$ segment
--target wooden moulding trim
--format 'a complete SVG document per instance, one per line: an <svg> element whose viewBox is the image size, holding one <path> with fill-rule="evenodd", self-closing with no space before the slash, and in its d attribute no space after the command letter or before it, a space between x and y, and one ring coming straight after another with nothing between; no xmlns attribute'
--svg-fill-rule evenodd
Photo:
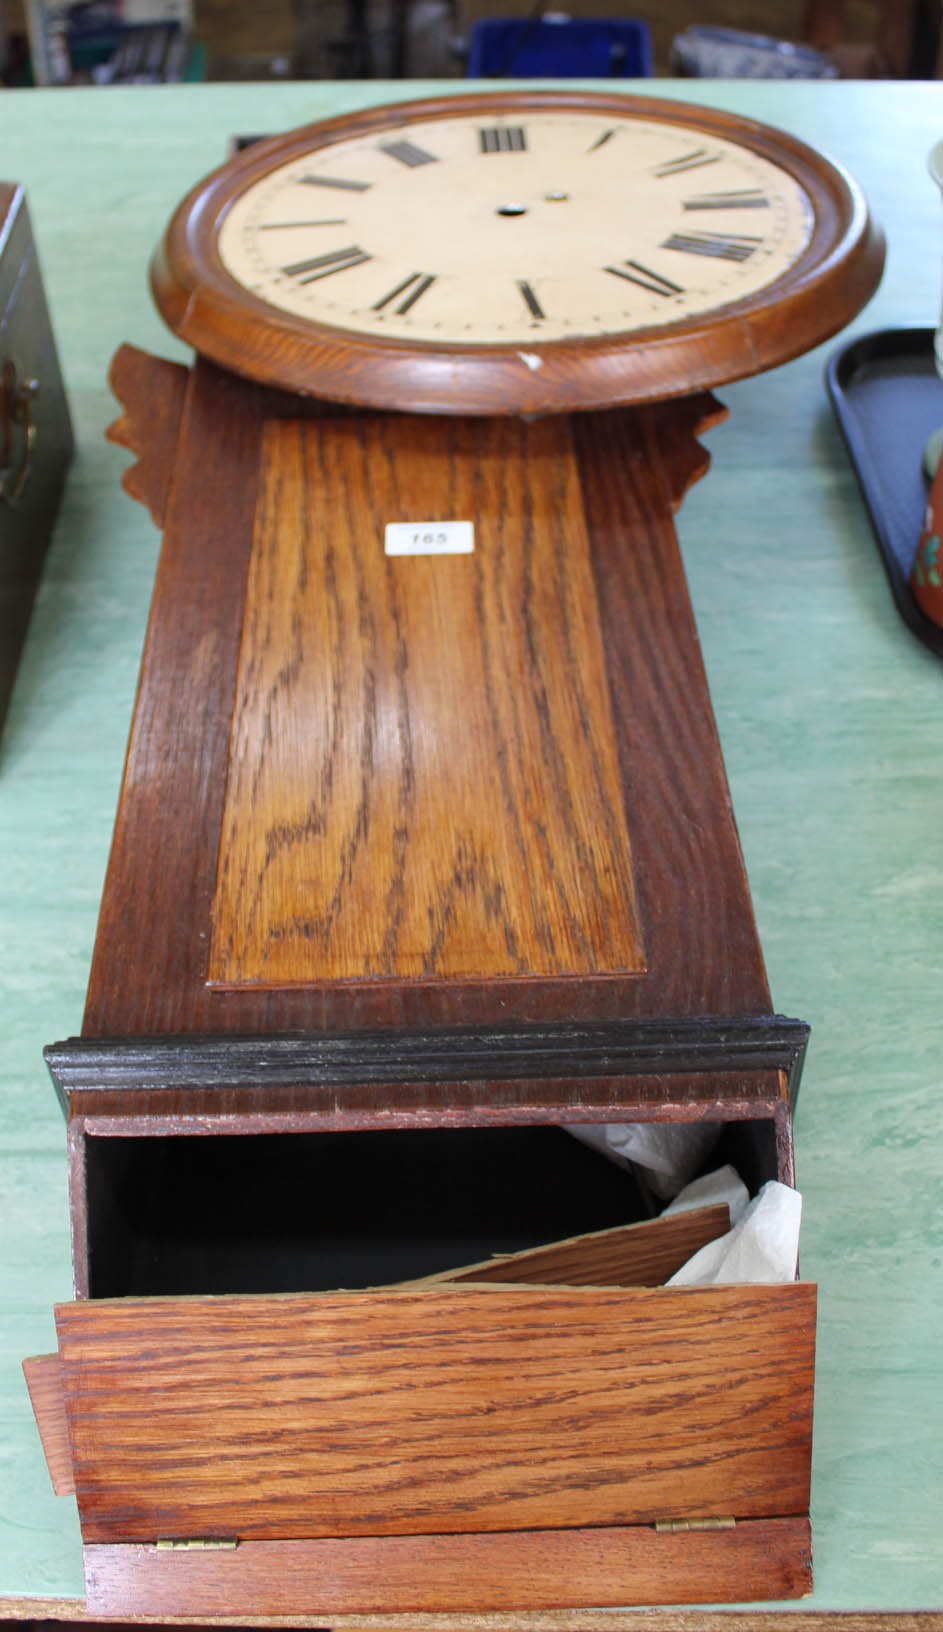
<svg viewBox="0 0 943 1632"><path fill-rule="evenodd" d="M565 1102L553 1101L520 1109L502 1102L474 1107L418 1097L422 1089L413 1085L398 1091L391 1107L336 1109L333 1105L311 1108L288 1089L282 1091L289 1103L278 1109L257 1110L244 1094L198 1089L179 1094L166 1093L131 1101L92 1093L68 1124L82 1139L132 1136L307 1133L437 1128L576 1126L609 1122L698 1123L773 1122L777 1133L778 1179L794 1186L791 1158L791 1142L779 1139L780 1127L789 1128L788 1115L781 1103L765 1098L720 1103L707 1109L669 1103L643 1113L602 1102L572 1110ZM405 1104L400 1102L400 1092L410 1096Z"/></svg>
<svg viewBox="0 0 943 1632"><path fill-rule="evenodd" d="M233 1549L182 1552L143 1545L89 1545L84 1550L88 1614L114 1617L219 1616L304 1616L312 1624L332 1613L476 1612L708 1602L799 1598L812 1591L811 1536L807 1517L748 1521L726 1530L661 1533L650 1527L606 1528L548 1532L521 1532L243 1543Z"/></svg>
<svg viewBox="0 0 943 1632"><path fill-rule="evenodd" d="M746 376L789 360L828 338L852 318L876 288L883 266L885 244L851 178L796 138L720 111L650 98L598 92L523 91L435 99L368 109L257 144L199 184L179 206L152 261L151 284L156 304L172 330L207 357L250 378L342 401L429 412L475 413L568 411L634 402L662 400ZM581 341L528 344L543 360L537 371L521 361L518 346L412 347L405 343L304 322L269 307L260 320L258 305L228 277L216 250L217 217L243 187L292 157L350 135L420 119L456 116L472 106L483 112L565 106L615 112L630 110L651 121L665 121L742 143L792 173L810 193L816 222L806 252L781 280L743 301L665 329Z"/></svg>
<svg viewBox="0 0 943 1632"><path fill-rule="evenodd" d="M792 1126L785 1073L765 1071L743 1075L700 1073L679 1076L634 1078L628 1100L623 1079L520 1079L507 1083L417 1083L337 1089L288 1083L278 1087L191 1085L180 1088L82 1088L73 1101L59 1095L69 1122L70 1188L74 1221L73 1260L77 1277L84 1250L85 1190L84 1151L86 1137L293 1133L437 1128L532 1127L623 1122L736 1124L770 1122L775 1132L778 1179L793 1186Z"/></svg>
<svg viewBox="0 0 943 1632"><path fill-rule="evenodd" d="M809 1033L808 1024L788 1017L766 1015L666 1021L599 1022L573 1025L471 1028L317 1035L120 1038L75 1038L48 1046L43 1053L63 1106L74 1110L82 1093L170 1091L301 1086L309 1088L377 1086L390 1089L425 1083L495 1083L573 1079L620 1079L688 1073L782 1071L788 1077L790 1100L795 1100ZM641 1098L625 1090L626 1109Z"/></svg>

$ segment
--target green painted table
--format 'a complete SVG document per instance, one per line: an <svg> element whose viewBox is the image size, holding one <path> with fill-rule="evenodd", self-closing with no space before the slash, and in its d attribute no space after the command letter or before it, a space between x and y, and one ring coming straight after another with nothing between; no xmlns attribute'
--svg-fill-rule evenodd
<svg viewBox="0 0 943 1632"><path fill-rule="evenodd" d="M776 1004L814 1028L796 1124L799 1182L805 1198L803 1273L821 1286L812 1502L817 1591L804 1610L943 1609L943 835L943 664L915 640L894 611L849 463L824 393L823 366L835 344L773 374L720 392L732 419L709 437L713 472L687 499L679 524ZM80 443L0 748L0 1288L0 1615L80 1614L82 1548L73 1503L52 1496L20 1371L21 1357L54 1348L52 1304L71 1295L64 1129L40 1056L44 1042L77 1033L158 545L158 532L118 486L127 457L103 440L116 409L104 383L109 359L122 340L174 358L183 355L152 309L144 277L151 249L184 188L222 159L230 133L281 129L367 102L439 90L423 84L301 84L4 93L0 101L4 177L25 183ZM856 174L889 238L886 279L854 332L937 321L943 224L924 156L943 128L943 89L938 85L662 82L641 87L756 114L822 146Z"/></svg>

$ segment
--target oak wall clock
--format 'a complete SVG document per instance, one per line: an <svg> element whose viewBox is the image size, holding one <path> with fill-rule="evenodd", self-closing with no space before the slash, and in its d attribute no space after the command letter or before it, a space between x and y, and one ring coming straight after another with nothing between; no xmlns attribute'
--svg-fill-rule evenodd
<svg viewBox="0 0 943 1632"><path fill-rule="evenodd" d="M851 319L880 277L882 242L849 178L794 139L722 113L608 93L507 92L372 109L249 148L183 201L154 260L153 289L163 316L199 354L191 370L122 348L111 374L125 413L112 434L139 457L124 482L152 510L164 540L81 1037L46 1053L68 1117L77 1302L58 1310L59 1354L49 1363L69 1421L69 1469L85 1537L89 1611L98 1615L323 1617L557 1608L798 1596L811 1585L808 1511L815 1289L806 1285L670 1290L666 1224L646 1221L643 1191L562 1130L579 1124L686 1123L708 1131L750 1184L792 1176L791 1107L807 1028L773 1012L672 517L706 464L695 437L724 414L707 389L798 355Z"/></svg>
<svg viewBox="0 0 943 1632"><path fill-rule="evenodd" d="M154 298L170 326L205 356L259 381L341 401L410 411L514 413L593 408L664 399L759 371L798 355L848 320L873 290L882 253L862 200L848 178L797 140L725 113L615 95L529 92L374 108L253 147L192 192L175 215L153 268Z"/></svg>

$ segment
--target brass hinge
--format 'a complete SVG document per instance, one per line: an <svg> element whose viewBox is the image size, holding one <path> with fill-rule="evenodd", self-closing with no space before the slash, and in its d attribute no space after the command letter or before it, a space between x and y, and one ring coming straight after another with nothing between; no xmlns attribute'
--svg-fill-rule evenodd
<svg viewBox="0 0 943 1632"><path fill-rule="evenodd" d="M237 1538L215 1538L175 1539L159 1539L156 1543L157 1550L197 1551L212 1550L234 1550L240 1545Z"/></svg>
<svg viewBox="0 0 943 1632"><path fill-rule="evenodd" d="M736 1519L732 1517L711 1517L698 1519L664 1520L656 1521L654 1529L659 1533L678 1533L700 1531L730 1530L736 1528Z"/></svg>

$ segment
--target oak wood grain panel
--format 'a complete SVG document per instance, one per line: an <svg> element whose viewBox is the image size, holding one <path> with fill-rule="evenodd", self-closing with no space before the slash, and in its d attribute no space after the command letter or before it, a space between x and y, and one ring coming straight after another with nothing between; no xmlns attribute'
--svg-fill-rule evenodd
<svg viewBox="0 0 943 1632"><path fill-rule="evenodd" d="M292 984L359 977L436 978L626 973L644 968L596 595L569 421L412 421L403 416L270 423L263 438L259 504L247 587L208 972L210 982ZM386 522L425 524L464 520L475 524L472 554L384 556Z"/></svg>
<svg viewBox="0 0 943 1632"><path fill-rule="evenodd" d="M794 1286L634 1290L496 1288L252 1298L118 1300L60 1306L57 1323L84 1540L154 1541L163 1536L232 1536L258 1539L553 1528L706 1516L779 1517L808 1510L816 1288Z"/></svg>
<svg viewBox="0 0 943 1632"><path fill-rule="evenodd" d="M690 447L698 428L716 420L718 406L708 398L573 421L587 511L647 965L646 975L442 981L354 981L300 988L217 990L206 985L207 955L245 591L255 517L263 426L272 418L324 413L324 406L263 391L198 361L189 381L136 710L99 925L83 1030L86 1036L309 1032L682 1015L769 1014L770 1004L723 770L711 766L719 748L671 516L687 483L707 465ZM601 481L596 442L606 447ZM135 415L146 423L146 396ZM682 752L672 737L680 725Z"/></svg>
<svg viewBox="0 0 943 1632"><path fill-rule="evenodd" d="M63 1389L60 1358L57 1353L27 1359L21 1362L55 1495L71 1495L75 1492L67 1411Z"/></svg>
<svg viewBox="0 0 943 1632"><path fill-rule="evenodd" d="M87 1611L102 1615L168 1616L263 1615L322 1617L341 1613L519 1610L562 1607L787 1599L806 1595L811 1589L811 1542L808 1518L791 1517L768 1521L752 1520L725 1531L665 1534L648 1527L558 1531L246 1543L231 1551L186 1554L137 1545L85 1547Z"/></svg>
<svg viewBox="0 0 943 1632"><path fill-rule="evenodd" d="M590 1286L659 1287L702 1246L726 1233L730 1227L729 1207L725 1204L611 1229L593 1232L535 1249L498 1256L467 1268L446 1271L413 1284L497 1283Z"/></svg>

